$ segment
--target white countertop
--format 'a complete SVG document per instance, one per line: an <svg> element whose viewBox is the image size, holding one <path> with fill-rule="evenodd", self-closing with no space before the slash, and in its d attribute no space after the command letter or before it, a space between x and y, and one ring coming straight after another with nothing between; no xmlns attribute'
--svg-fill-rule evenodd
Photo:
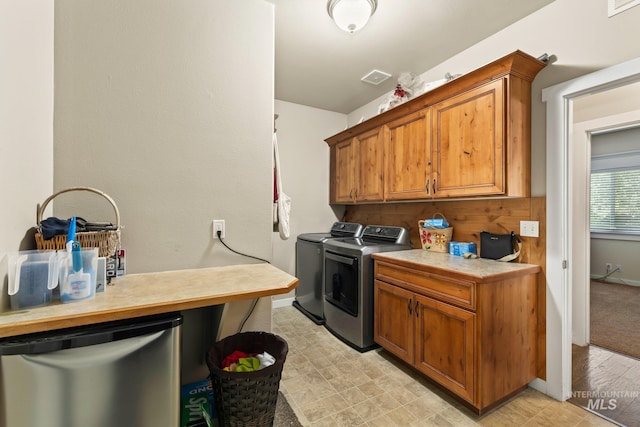
<svg viewBox="0 0 640 427"><path fill-rule="evenodd" d="M98 293L93 298L76 302L64 303L57 301L45 306L16 310L12 310L0 313L0 338L129 318L222 304L229 302L287 293L297 286L298 279L269 264L245 264L241 265L127 275L115 279L105 292Z"/></svg>
<svg viewBox="0 0 640 427"><path fill-rule="evenodd" d="M376 253L371 256L376 260L393 262L420 269L428 268L431 270L440 270L443 272L454 272L471 278L479 282L485 282L494 280L508 276L513 276L536 273L540 271L540 266L536 265L513 262L502 262L480 258L472 259L466 259L460 256L454 256L447 253L441 253L428 251L421 249Z"/></svg>

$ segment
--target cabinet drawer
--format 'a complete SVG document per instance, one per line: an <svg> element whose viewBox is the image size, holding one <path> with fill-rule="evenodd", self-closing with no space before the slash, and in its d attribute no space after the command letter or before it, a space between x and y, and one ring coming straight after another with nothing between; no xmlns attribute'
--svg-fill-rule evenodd
<svg viewBox="0 0 640 427"><path fill-rule="evenodd" d="M376 279L384 281L404 288L411 291L475 311L476 309L476 286L475 282L449 278L432 273L425 272L380 261L376 261L375 274Z"/></svg>

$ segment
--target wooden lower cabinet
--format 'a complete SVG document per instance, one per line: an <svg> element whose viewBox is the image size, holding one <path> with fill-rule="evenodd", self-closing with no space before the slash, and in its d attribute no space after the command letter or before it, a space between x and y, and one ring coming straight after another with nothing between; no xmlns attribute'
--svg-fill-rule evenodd
<svg viewBox="0 0 640 427"><path fill-rule="evenodd" d="M376 280L374 287L374 337L375 341L390 352L411 364L414 363L414 331L413 302L414 294L399 287Z"/></svg>
<svg viewBox="0 0 640 427"><path fill-rule="evenodd" d="M396 266L389 262L375 260L374 303L374 339L382 347L465 401L480 414L522 389L535 378L537 325L536 318L536 273L517 276L512 273L504 279L493 277L491 283L468 282L457 273L450 283L442 271L430 273L428 268L414 270L405 266ZM471 300L457 299L463 289L468 289Z"/></svg>
<svg viewBox="0 0 640 427"><path fill-rule="evenodd" d="M475 356L474 341L475 321L476 315L472 312L426 297L415 295L416 305L414 309L416 314L416 322L415 367L470 403L474 403L474 364Z"/></svg>

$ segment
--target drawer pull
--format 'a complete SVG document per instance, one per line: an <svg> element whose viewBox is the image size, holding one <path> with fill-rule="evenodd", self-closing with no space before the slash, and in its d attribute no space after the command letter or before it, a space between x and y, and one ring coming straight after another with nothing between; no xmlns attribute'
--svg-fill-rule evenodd
<svg viewBox="0 0 640 427"><path fill-rule="evenodd" d="M410 317L412 314L412 301L413 300L409 299L408 304L408 310Z"/></svg>
<svg viewBox="0 0 640 427"><path fill-rule="evenodd" d="M419 303L416 299L415 309L414 310L416 317L419 317L419 312L418 307L419 309Z"/></svg>

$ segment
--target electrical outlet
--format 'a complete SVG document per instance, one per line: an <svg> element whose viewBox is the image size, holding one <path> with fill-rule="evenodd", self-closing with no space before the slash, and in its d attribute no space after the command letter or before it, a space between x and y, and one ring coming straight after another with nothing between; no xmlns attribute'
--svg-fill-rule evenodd
<svg viewBox="0 0 640 427"><path fill-rule="evenodd" d="M622 265L618 264L616 265L616 269L618 272L622 272Z"/></svg>
<svg viewBox="0 0 640 427"><path fill-rule="evenodd" d="M605 266L606 270L606 274L609 274L611 272L613 267L612 268L612 263L606 263Z"/></svg>
<svg viewBox="0 0 640 427"><path fill-rule="evenodd" d="M539 221L520 221L520 235L526 237L539 237Z"/></svg>
<svg viewBox="0 0 640 427"><path fill-rule="evenodd" d="M225 220L213 220L213 237L214 239L218 238L218 232L220 232L220 237L222 240L225 236Z"/></svg>

